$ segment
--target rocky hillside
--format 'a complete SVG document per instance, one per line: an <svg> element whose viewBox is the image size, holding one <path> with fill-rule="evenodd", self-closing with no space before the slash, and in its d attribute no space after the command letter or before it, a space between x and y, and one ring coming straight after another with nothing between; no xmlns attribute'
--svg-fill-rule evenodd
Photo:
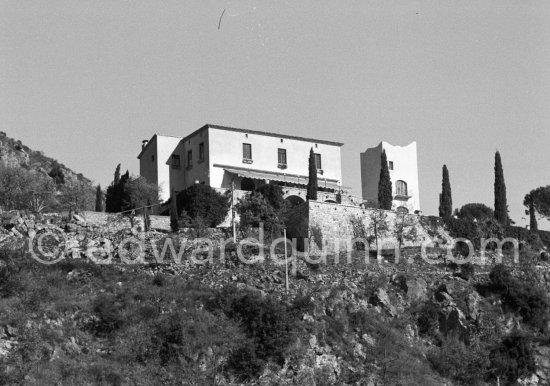
<svg viewBox="0 0 550 386"><path fill-rule="evenodd" d="M46 156L40 151L33 150L23 144L20 140L16 140L7 136L6 132L0 132L0 165L7 167L21 167L37 171L43 174L48 175L56 166L60 169L67 180L78 180L91 182L80 173L77 173L52 158Z"/></svg>
<svg viewBox="0 0 550 386"><path fill-rule="evenodd" d="M311 264L301 259L291 263L289 288L286 292L284 265L270 256L247 265L235 258L235 246L229 243L223 256L218 248L209 262L200 263L192 252L205 244L197 236L219 240L227 236L219 231L198 235L191 231L177 235L155 232L142 233L139 229L116 225L116 220L103 227L78 217L68 223L59 216L35 217L12 213L2 218L3 238L0 249L0 384L53 385L148 385L152 384L279 385L477 385L512 384L547 385L550 381L550 350L548 302L550 271L548 263L537 259L528 246L523 247L520 265L460 266L445 263L429 264L422 260L416 250L408 250L399 264L370 257L365 261L363 252L356 251L351 262L331 256L322 264ZM65 248L64 260L53 265L40 264L29 255L27 237L50 230L66 241L48 246L47 251ZM139 257L136 249L120 242L129 236L146 244L144 260L141 264L122 263ZM160 265L154 256L172 235L176 252L182 251L180 264L170 251ZM86 246L103 247L116 243L110 265L105 254L86 255ZM258 250L245 250L247 258L253 259ZM436 259L440 251L433 251L431 258ZM183 237L188 241L181 250Z"/></svg>

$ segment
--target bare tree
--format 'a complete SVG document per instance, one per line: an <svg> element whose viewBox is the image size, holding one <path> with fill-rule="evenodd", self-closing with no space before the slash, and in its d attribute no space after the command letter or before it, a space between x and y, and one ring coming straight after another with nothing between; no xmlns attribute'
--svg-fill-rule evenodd
<svg viewBox="0 0 550 386"><path fill-rule="evenodd" d="M415 241L418 237L417 226L417 222L414 215L402 212L398 212L397 217L394 224L393 233L398 243L398 247L399 257L401 256L401 252L403 244L408 241Z"/></svg>
<svg viewBox="0 0 550 386"><path fill-rule="evenodd" d="M377 249L377 255L381 257L381 251L380 240L388 233L389 229L389 225L387 219L387 212L382 209L375 209L370 212L369 217L369 224L367 228L367 232L372 238L373 236Z"/></svg>
<svg viewBox="0 0 550 386"><path fill-rule="evenodd" d="M83 181L75 180L69 180L71 181L66 181L59 196L59 201L61 206L69 210L69 218L71 218L73 212L77 212L81 210L91 210L94 206L95 198L94 189L91 184Z"/></svg>

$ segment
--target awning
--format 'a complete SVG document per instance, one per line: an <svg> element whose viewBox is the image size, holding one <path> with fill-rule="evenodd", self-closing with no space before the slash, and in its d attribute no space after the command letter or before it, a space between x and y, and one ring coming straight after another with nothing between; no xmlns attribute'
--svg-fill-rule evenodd
<svg viewBox="0 0 550 386"><path fill-rule="evenodd" d="M271 181L273 180L285 183L289 183L307 186L310 177L300 175L280 173L265 171L229 167L214 165L215 166L222 167L226 172L231 173L243 178L247 178ZM339 188L338 181L333 179L326 179L321 176L318 176L318 186L320 187L338 190Z"/></svg>

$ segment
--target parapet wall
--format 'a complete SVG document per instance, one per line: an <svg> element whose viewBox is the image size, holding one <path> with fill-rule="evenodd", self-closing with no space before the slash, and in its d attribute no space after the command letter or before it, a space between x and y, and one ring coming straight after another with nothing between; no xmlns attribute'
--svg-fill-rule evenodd
<svg viewBox="0 0 550 386"><path fill-rule="evenodd" d="M87 224L91 224L114 229L121 229L130 228L130 222L129 218L118 214L101 212L83 211L78 214L83 217ZM151 229L165 231L170 231L170 217L166 216L150 215ZM136 223L142 226L143 222L143 219L141 215L136 215Z"/></svg>

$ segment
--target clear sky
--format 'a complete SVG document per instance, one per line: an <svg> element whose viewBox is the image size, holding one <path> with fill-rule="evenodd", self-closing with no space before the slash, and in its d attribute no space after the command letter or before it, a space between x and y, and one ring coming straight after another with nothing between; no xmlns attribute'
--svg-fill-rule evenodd
<svg viewBox="0 0 550 386"><path fill-rule="evenodd" d="M137 174L140 143L155 132L182 136L208 123L343 141L343 183L360 196L359 153L383 140L398 145L418 141L421 206L426 214L437 214L442 165L447 163L450 173L454 207L477 201L493 206L493 166L495 149L501 152L512 218L523 224L523 197L531 188L550 184L550 1L457 1L364 1L76 1L0 1L0 129L106 186L117 163Z"/></svg>

